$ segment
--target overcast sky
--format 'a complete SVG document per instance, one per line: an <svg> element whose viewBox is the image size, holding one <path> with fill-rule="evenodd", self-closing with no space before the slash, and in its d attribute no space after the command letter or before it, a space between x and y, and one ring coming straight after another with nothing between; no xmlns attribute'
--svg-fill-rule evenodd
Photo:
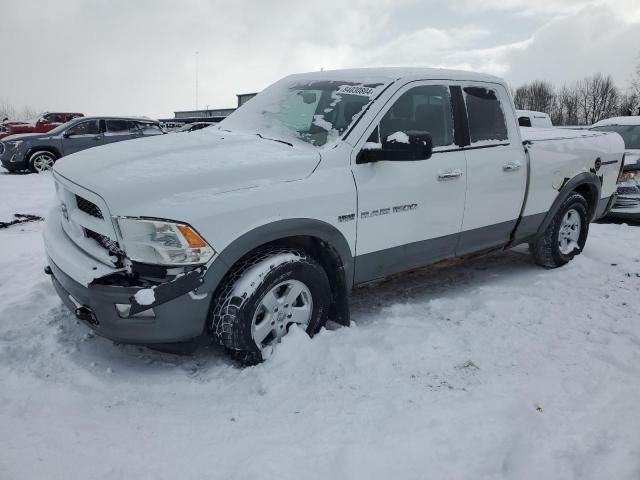
<svg viewBox="0 0 640 480"><path fill-rule="evenodd" d="M504 76L514 87L532 79L547 79L557 84L577 80L598 71L612 75L620 87L625 87L640 57L640 0L383 0L375 1L197 0L54 0L0 0L0 100L5 99L18 108L28 106L40 110L80 111L89 114L133 114L165 116L176 110L195 109L196 50L199 58L199 108L235 107L235 93L258 91L288 73L335 68L400 65L437 66L470 69Z"/></svg>

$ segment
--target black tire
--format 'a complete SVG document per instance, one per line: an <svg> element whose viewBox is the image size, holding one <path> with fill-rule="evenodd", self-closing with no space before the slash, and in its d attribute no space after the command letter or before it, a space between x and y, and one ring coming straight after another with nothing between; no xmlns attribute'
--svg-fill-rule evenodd
<svg viewBox="0 0 640 480"><path fill-rule="evenodd" d="M589 210L588 203L582 195L574 192L565 200L547 228L543 234L533 242L528 245L535 262L539 265L549 268L556 268L564 265L570 261L577 255L581 253L586 243L589 227ZM560 232L562 223L565 216L570 210L574 210L579 216L581 223L579 236L576 247L570 252L562 252L560 246Z"/></svg>
<svg viewBox="0 0 640 480"><path fill-rule="evenodd" d="M28 166L29 164L29 170L34 173L41 173L47 170L38 169L37 163L39 158L46 157L51 159L51 168L58 157L53 152L46 150L39 150L30 154L29 159Z"/></svg>
<svg viewBox="0 0 640 480"><path fill-rule="evenodd" d="M234 359L246 365L257 364L264 360L277 341L274 337L269 345L257 345L252 333L254 318L265 296L283 282L294 281L301 282L307 287L312 299L311 315L305 330L308 335L313 336L326 322L331 300L330 285L324 269L311 257L299 250L282 248L270 248L251 255L231 272L225 279L213 298L210 333L227 351Z"/></svg>

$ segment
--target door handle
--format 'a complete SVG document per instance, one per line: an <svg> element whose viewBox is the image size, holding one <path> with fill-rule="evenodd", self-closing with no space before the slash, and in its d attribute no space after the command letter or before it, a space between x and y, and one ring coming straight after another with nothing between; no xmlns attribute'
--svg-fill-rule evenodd
<svg viewBox="0 0 640 480"><path fill-rule="evenodd" d="M101 135L98 135L92 138L97 141L101 139L102 138Z"/></svg>
<svg viewBox="0 0 640 480"><path fill-rule="evenodd" d="M458 169L454 169L452 170L439 171L438 174L438 180L440 181L444 181L453 180L461 177L463 174L462 170Z"/></svg>
<svg viewBox="0 0 640 480"><path fill-rule="evenodd" d="M508 172L517 171L521 169L521 163L517 162L511 162L509 163L503 164L502 169L503 171Z"/></svg>

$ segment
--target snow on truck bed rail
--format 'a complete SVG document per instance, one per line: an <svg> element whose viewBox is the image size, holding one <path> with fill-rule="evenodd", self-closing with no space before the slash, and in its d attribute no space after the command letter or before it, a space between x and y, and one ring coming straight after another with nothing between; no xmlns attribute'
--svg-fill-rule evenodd
<svg viewBox="0 0 640 480"><path fill-rule="evenodd" d="M216 347L205 347L192 356L181 357L113 343L96 336L62 306L42 268L45 264L39 222L0 229L0 479L129 479L368 479L518 479L637 480L640 469L640 321L640 226L593 224L584 253L562 269L548 270L535 266L524 247L456 265L425 270L382 285L355 290L351 302L353 327L324 330L312 340L296 328L265 364L240 370ZM46 213L53 190L49 175L0 175L0 207L4 213Z"/></svg>
<svg viewBox="0 0 640 480"><path fill-rule="evenodd" d="M520 129L522 140L534 142L535 141L553 140L574 139L596 137L600 137L605 135L608 133L586 130L575 130L551 128L543 128L521 127Z"/></svg>

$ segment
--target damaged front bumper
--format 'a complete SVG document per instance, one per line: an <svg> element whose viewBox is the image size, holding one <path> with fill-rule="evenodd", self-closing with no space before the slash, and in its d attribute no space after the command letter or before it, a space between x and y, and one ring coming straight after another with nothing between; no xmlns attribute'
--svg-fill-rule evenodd
<svg viewBox="0 0 640 480"><path fill-rule="evenodd" d="M118 342L140 344L151 344L181 342L200 336L205 328L211 295L203 289L206 268L201 267L166 281L138 281L125 275L124 269L106 265L92 258L70 240L60 225L59 218L54 215L47 218L43 234L48 263L45 272L51 275L53 285L64 304L84 323L96 331L100 335ZM142 305L136 300L136 293L149 288L153 290L153 302Z"/></svg>

